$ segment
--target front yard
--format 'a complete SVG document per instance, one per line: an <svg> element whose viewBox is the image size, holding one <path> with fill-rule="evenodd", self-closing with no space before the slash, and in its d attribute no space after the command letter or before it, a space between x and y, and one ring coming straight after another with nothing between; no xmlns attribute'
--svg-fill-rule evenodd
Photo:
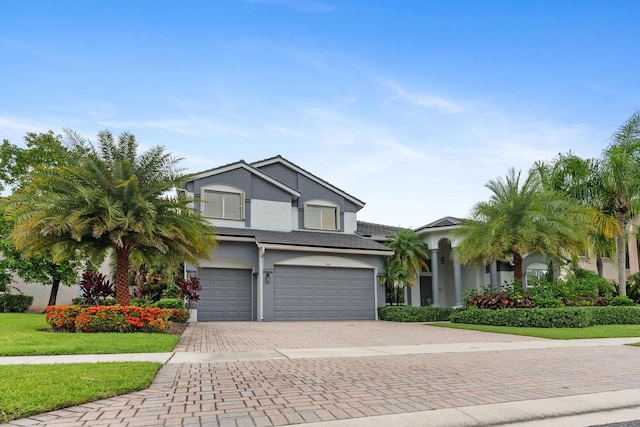
<svg viewBox="0 0 640 427"><path fill-rule="evenodd" d="M36 414L144 389L149 386L162 364L146 362L116 362L112 363L88 363L49 365L14 365L0 366L0 419L0 423ZM50 332L42 314L0 313L0 356L64 355L81 354L103 354L153 352L171 352L179 339L179 335L138 333L76 333Z"/></svg>

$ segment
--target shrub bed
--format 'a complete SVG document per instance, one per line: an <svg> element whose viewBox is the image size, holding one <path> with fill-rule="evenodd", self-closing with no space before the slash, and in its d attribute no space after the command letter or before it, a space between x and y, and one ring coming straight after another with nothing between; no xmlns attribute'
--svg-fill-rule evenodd
<svg viewBox="0 0 640 427"><path fill-rule="evenodd" d="M33 296L21 294L10 294L6 293L4 294L0 294L0 312L15 312L19 313L26 312L33 302L34 298Z"/></svg>
<svg viewBox="0 0 640 427"><path fill-rule="evenodd" d="M166 332L171 324L171 317L175 314L173 309L164 309L148 307L143 308L131 306L95 306L89 307L65 306L49 306L46 310L45 319L54 330L63 331L86 332ZM179 312L178 319L185 315Z"/></svg>
<svg viewBox="0 0 640 427"><path fill-rule="evenodd" d="M456 309L450 308L440 307L422 306L418 307L414 306L384 306L382 307L378 307L378 315L380 320L383 320L399 322L425 322L448 321L450 316Z"/></svg>
<svg viewBox="0 0 640 427"><path fill-rule="evenodd" d="M580 328L595 325L618 324L640 324L640 307L576 307L492 310L474 308L452 313L450 320L454 323L459 323L514 327L565 328Z"/></svg>

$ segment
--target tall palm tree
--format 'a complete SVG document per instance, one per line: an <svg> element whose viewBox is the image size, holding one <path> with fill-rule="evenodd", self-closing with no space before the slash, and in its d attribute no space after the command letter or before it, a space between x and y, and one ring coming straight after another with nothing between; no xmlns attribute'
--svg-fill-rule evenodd
<svg viewBox="0 0 640 427"><path fill-rule="evenodd" d="M185 179L177 167L178 159L165 152L163 147L155 146L138 155L138 145L133 134L122 133L116 141L111 133L105 130L98 134L97 147L75 133L67 131L69 151L74 158L74 162L63 162L60 166L36 169L26 184L7 198L7 216L16 223L12 236L17 248L26 250L28 254L51 248L55 257L61 258L80 247L92 255L104 254L107 250L112 250L116 260L116 302L126 306L129 302L129 275L130 257L133 251L181 255L185 261L194 262L209 255L215 244L215 230L200 214L192 210L186 198L167 197L166 193Z"/></svg>
<svg viewBox="0 0 640 427"><path fill-rule="evenodd" d="M505 177L490 181L485 185L492 193L489 201L477 203L472 210L471 217L465 220L455 232L461 240L455 250L463 264L474 261L486 264L494 260L512 259L514 266L514 279L519 282L523 276L523 258L530 253L547 254L556 259L578 253L584 249L586 238L583 225L585 218L584 209L556 192L543 191L538 173L529 173L526 179L521 184L521 174L512 168Z"/></svg>
<svg viewBox="0 0 640 427"><path fill-rule="evenodd" d="M638 211L640 195L640 111L637 111L628 118L612 136L610 145L603 151L603 161L602 178L605 195L612 204L619 227L616 237L616 244L618 279L618 293L621 297L626 295L626 275L625 262L626 258L627 226L632 214Z"/></svg>
<svg viewBox="0 0 640 427"><path fill-rule="evenodd" d="M535 162L533 169L539 176L544 189L550 191L558 191L580 204L586 206L589 210L589 222L585 224L589 229L589 237L590 243L596 255L596 262L599 277L603 277L603 268L602 255L607 252L611 253L615 252L615 242L614 238L619 228L610 202L606 200L602 183L601 170L602 162L592 158L584 159L571 152L565 154L561 154L555 159L548 163L542 162ZM558 266L554 262L554 268Z"/></svg>

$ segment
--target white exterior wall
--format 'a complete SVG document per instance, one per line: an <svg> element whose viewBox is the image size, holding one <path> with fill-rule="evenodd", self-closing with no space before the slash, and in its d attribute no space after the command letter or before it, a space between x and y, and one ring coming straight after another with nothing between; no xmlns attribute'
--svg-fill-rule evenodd
<svg viewBox="0 0 640 427"><path fill-rule="evenodd" d="M12 289L10 289L10 293L17 293L21 292L24 294L34 296L34 301L28 311L34 313L40 313L44 311L48 303L52 286L50 285L46 285L26 283L21 279L15 276L9 286L13 286L19 290L19 292ZM60 284L57 296L56 305L71 305L72 299L78 296L78 289L77 285L67 286Z"/></svg>
<svg viewBox="0 0 640 427"><path fill-rule="evenodd" d="M285 231L292 231L291 210L291 204L286 202L280 202L257 199L251 199L251 228Z"/></svg>
<svg viewBox="0 0 640 427"><path fill-rule="evenodd" d="M356 232L357 228L357 222L356 213L348 212L344 212L343 216L344 220L344 233L353 234Z"/></svg>

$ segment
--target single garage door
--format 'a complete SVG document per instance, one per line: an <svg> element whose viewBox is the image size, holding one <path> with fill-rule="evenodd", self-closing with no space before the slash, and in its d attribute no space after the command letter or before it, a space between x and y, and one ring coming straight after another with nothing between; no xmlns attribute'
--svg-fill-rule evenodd
<svg viewBox="0 0 640 427"><path fill-rule="evenodd" d="M274 320L364 320L375 319L374 284L373 270L368 269L319 267L275 266L274 273Z"/></svg>
<svg viewBox="0 0 640 427"><path fill-rule="evenodd" d="M202 287L198 304L197 317L198 321L252 321L252 275L251 270L211 268L201 268L198 272Z"/></svg>

